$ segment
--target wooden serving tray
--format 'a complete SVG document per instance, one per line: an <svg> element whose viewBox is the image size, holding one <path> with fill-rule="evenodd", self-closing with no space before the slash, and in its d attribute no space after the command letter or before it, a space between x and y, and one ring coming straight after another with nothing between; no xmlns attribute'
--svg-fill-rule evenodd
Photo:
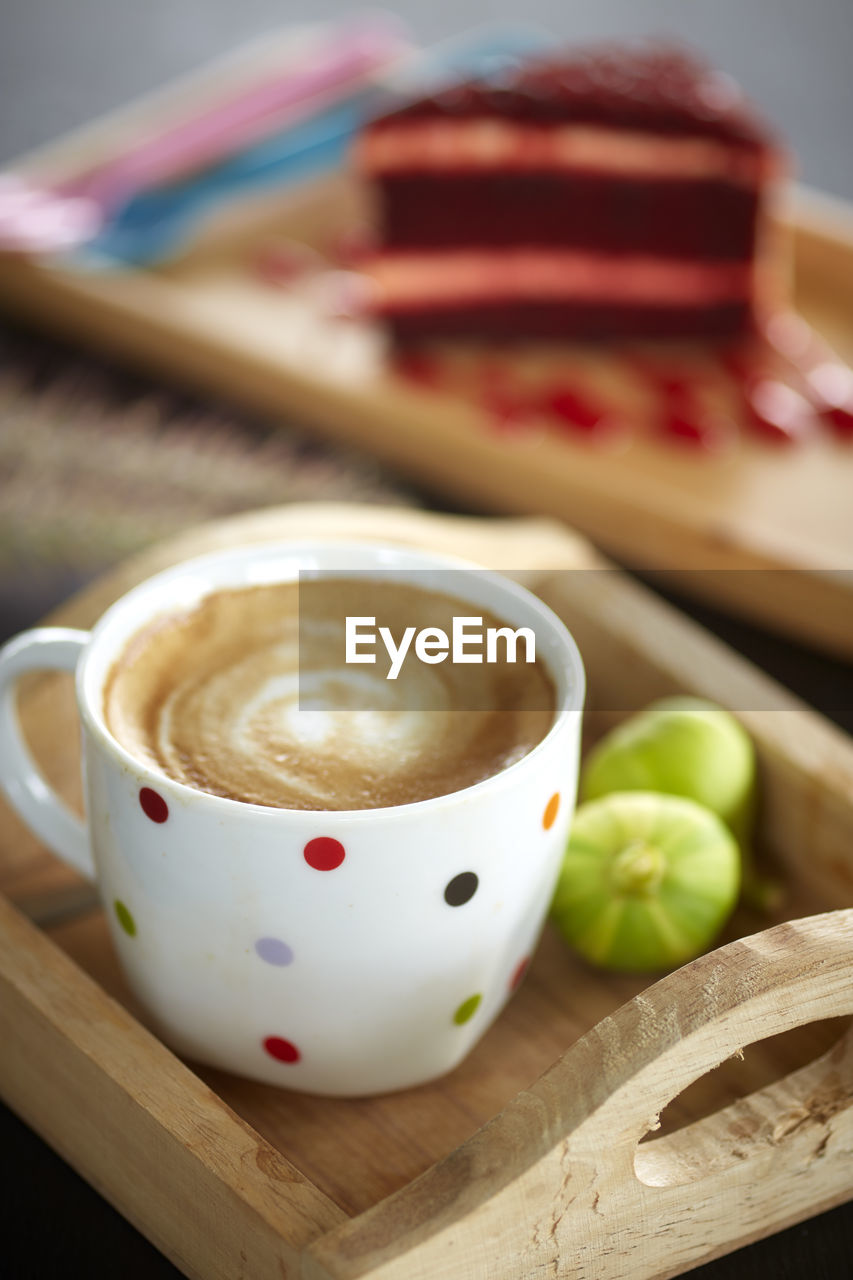
<svg viewBox="0 0 853 1280"><path fill-rule="evenodd" d="M521 577L563 616L580 642L589 678L588 732L593 737L614 715L596 708L637 705L667 692L692 691L738 709L756 743L761 761L763 850L786 884L785 909L774 927L741 910L730 925L731 942L656 983L596 972L580 964L547 929L527 981L469 1059L438 1083L387 1096L351 1101L296 1094L183 1064L149 1032L123 984L102 915L62 868L4 811L0 842L0 1089L8 1102L190 1277L421 1280L437 1276L518 1280L542 1273L569 1278L661 1280L842 1201L853 1193L853 748L849 740L690 622L606 565L582 540L548 521L482 521L374 508L313 505L268 511L209 525L139 557L64 607L52 620L84 627L131 584L181 558L232 543L294 537L373 538L453 552ZM79 794L76 723L69 677L36 676L20 694L21 716L34 751L67 799ZM45 921L43 930L25 918L21 907Z"/></svg>
<svg viewBox="0 0 853 1280"><path fill-rule="evenodd" d="M145 368L226 395L271 415L297 416L333 438L367 448L414 479L470 507L517 514L543 514L566 520L631 567L677 572L679 587L836 651L853 654L853 446L826 433L790 448L747 437L719 457L652 437L643 428L654 414L643 378L615 375L612 364L588 352L563 348L512 359L522 378L580 377L606 389L626 418L641 425L618 449L596 447L547 425L517 432L500 431L466 384L472 370L464 358L448 386L425 388L393 374L380 333L365 322L332 320L312 289L272 287L257 272L258 252L285 239L308 243L325 255L369 217L363 193L344 175L302 189L243 200L238 208L213 219L189 250L166 269L81 273L53 264L0 256L0 305ZM800 310L846 359L853 360L853 211L838 203L794 191L785 226L793 248L795 301ZM176 113L185 112L223 92L220 69L173 91L157 95L21 161L16 167L46 182L78 173ZM275 41L238 58L227 79L250 79L253 67L274 65Z"/></svg>

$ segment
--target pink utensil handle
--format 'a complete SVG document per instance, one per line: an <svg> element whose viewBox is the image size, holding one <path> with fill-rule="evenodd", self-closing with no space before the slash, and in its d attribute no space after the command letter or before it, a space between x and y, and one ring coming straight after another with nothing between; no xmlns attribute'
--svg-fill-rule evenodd
<svg viewBox="0 0 853 1280"><path fill-rule="evenodd" d="M256 85L196 116L177 124L63 187L64 194L83 196L108 206L155 182L162 182L222 157L253 140L280 117L298 113L298 107L326 95L332 95L338 87L374 71L408 48L398 23L378 16L339 26L303 52L297 68L290 64L281 75Z"/></svg>

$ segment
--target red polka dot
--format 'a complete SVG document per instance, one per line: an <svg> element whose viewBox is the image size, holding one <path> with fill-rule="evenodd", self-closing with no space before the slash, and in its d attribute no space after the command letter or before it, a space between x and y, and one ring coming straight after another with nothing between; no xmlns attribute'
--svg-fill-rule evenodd
<svg viewBox="0 0 853 1280"><path fill-rule="evenodd" d="M142 810L150 820L156 823L162 823L166 821L169 815L169 811L167 803L157 792L150 788L144 786L139 793L139 800Z"/></svg>
<svg viewBox="0 0 853 1280"><path fill-rule="evenodd" d="M286 1063L297 1063L301 1057L299 1049L291 1042L286 1039L271 1035L264 1040L263 1047L269 1055L278 1061Z"/></svg>
<svg viewBox="0 0 853 1280"><path fill-rule="evenodd" d="M306 861L312 868L321 871L329 871L335 869L341 865L345 857L345 850L341 842L334 838L326 836L321 836L310 840L304 847L303 853Z"/></svg>
<svg viewBox="0 0 853 1280"><path fill-rule="evenodd" d="M530 957L526 955L518 964L512 976L510 983L510 990L514 991L519 987L525 976L529 966L530 961Z"/></svg>

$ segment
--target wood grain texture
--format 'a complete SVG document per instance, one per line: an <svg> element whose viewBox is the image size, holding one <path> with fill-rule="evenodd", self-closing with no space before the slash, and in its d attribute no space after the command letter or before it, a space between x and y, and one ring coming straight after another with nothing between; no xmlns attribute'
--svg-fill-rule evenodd
<svg viewBox="0 0 853 1280"><path fill-rule="evenodd" d="M308 1248L307 1278L424 1280L437 1275L498 1278L548 1274L614 1280L640 1276L661 1280L751 1239L802 1217L805 1190L826 1208L849 1195L853 1134L853 1038L849 1035L817 1064L678 1135L650 1144L636 1166L637 1143L657 1122L662 1107L683 1088L752 1041L818 1017L853 1013L853 910L782 925L723 948L670 975L597 1025L548 1072L475 1136L410 1187Z"/></svg>
<svg viewBox="0 0 853 1280"><path fill-rule="evenodd" d="M0 1088L6 1101L62 1155L190 1276L226 1280L245 1274L250 1255L257 1276L277 1278L297 1270L300 1248L341 1219L341 1212L306 1179L46 938L0 897Z"/></svg>
<svg viewBox="0 0 853 1280"><path fill-rule="evenodd" d="M442 1082L396 1095L351 1101L292 1094L212 1072L192 1073L141 1027L98 911L39 934L7 907L0 918L3 1034L12 1051L1 1058L0 1086L13 1105L190 1275L280 1276L279 1265L305 1277L587 1275L659 1279L851 1195L850 1040L837 1041L853 1006L851 913L842 911L739 941L762 923L744 910L732 920L728 945L649 989L647 979L592 972L547 930L525 985L468 1060ZM853 748L850 741L642 587L628 582L565 527L540 520L485 521L374 507L311 505L258 512L208 525L136 558L68 604L52 620L85 628L129 586L179 560L220 547L287 538L375 539L452 553L513 574L548 600L576 633L589 671L591 736L627 707L674 690L692 690L734 707L754 734L762 768L766 852L784 869L792 917L853 903ZM25 689L20 705L27 733L64 795L76 786L74 705L42 679ZM0 877L13 897L26 888L29 859L0 822ZM49 855L34 851L43 890L51 888ZM662 1136L636 1144L662 1110Z"/></svg>
<svg viewBox="0 0 853 1280"><path fill-rule="evenodd" d="M608 975L590 969L571 955L554 930L547 928L522 989L464 1063L450 1077L404 1093L354 1100L329 1099L279 1090L199 1067L193 1068L223 1100L351 1217L363 1212L407 1185L472 1136L542 1074L581 1036L648 985L647 977ZM661 1125L668 1134L724 1107L804 1066L835 1044L845 1027L836 1020L810 1025L768 1043L760 1042L701 1080L665 1110ZM146 1014L135 1003L117 965L102 912L94 913L50 929L50 938L104 989L144 1022ZM755 915L741 910L731 923L727 937L750 933L762 923Z"/></svg>
<svg viewBox="0 0 853 1280"><path fill-rule="evenodd" d="M461 357L450 390L425 390L392 375L381 334L365 323L331 319L311 289L283 290L261 282L254 267L260 247L289 238L308 243L328 257L331 246L371 217L363 193L343 175L302 190L255 197L213 219L186 255L161 270L78 273L7 256L0 261L0 302L18 313L146 369L237 400L267 414L296 416L336 440L366 448L409 476L477 509L520 514L534 512L566 520L630 566L688 572L692 592L836 652L853 654L853 518L848 497L853 486L853 449L826 433L789 450L747 436L733 451L714 456L656 441L645 432L653 417L648 388L590 350L546 349L512 359L522 381L577 378L606 390L616 409L640 427L623 451L596 448L544 426L525 432L502 432L465 389L471 362ZM785 225L793 248L796 305L846 359L853 359L850 301L853 296L853 212L828 208L800 192L792 200ZM44 177L68 173L113 150L171 109L154 98L18 164ZM180 98L210 96L212 82L200 76ZM702 353L692 357L712 386L721 378Z"/></svg>

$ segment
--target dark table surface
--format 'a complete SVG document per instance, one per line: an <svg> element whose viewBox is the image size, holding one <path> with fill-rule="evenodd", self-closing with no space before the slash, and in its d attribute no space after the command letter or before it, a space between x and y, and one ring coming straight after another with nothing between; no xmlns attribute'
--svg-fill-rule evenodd
<svg viewBox="0 0 853 1280"><path fill-rule="evenodd" d="M278 25L338 16L346 10L337 0L315 0L311 5L275 0L153 0L0 0L0 164ZM609 0L591 6L578 0L526 0L524 18L570 40L662 34L689 40L741 82L796 149L801 179L837 195L853 198L850 128L853 118L853 5L850 0L698 0ZM176 1270L12 1114L0 1108L0 1149L4 1176L0 1207L0 1272L15 1280L57 1276L121 1276L141 1280L178 1276ZM853 1277L853 1205L847 1205L691 1273L712 1280L760 1276L838 1280ZM853 676L850 669L707 610L687 606L694 615L846 729L853 733ZM480 0L432 0L428 7L411 0L394 4L422 39L434 40L499 16L520 18ZM49 596L33 592L0 615L0 634L28 624L59 600L59 584L52 582Z"/></svg>

